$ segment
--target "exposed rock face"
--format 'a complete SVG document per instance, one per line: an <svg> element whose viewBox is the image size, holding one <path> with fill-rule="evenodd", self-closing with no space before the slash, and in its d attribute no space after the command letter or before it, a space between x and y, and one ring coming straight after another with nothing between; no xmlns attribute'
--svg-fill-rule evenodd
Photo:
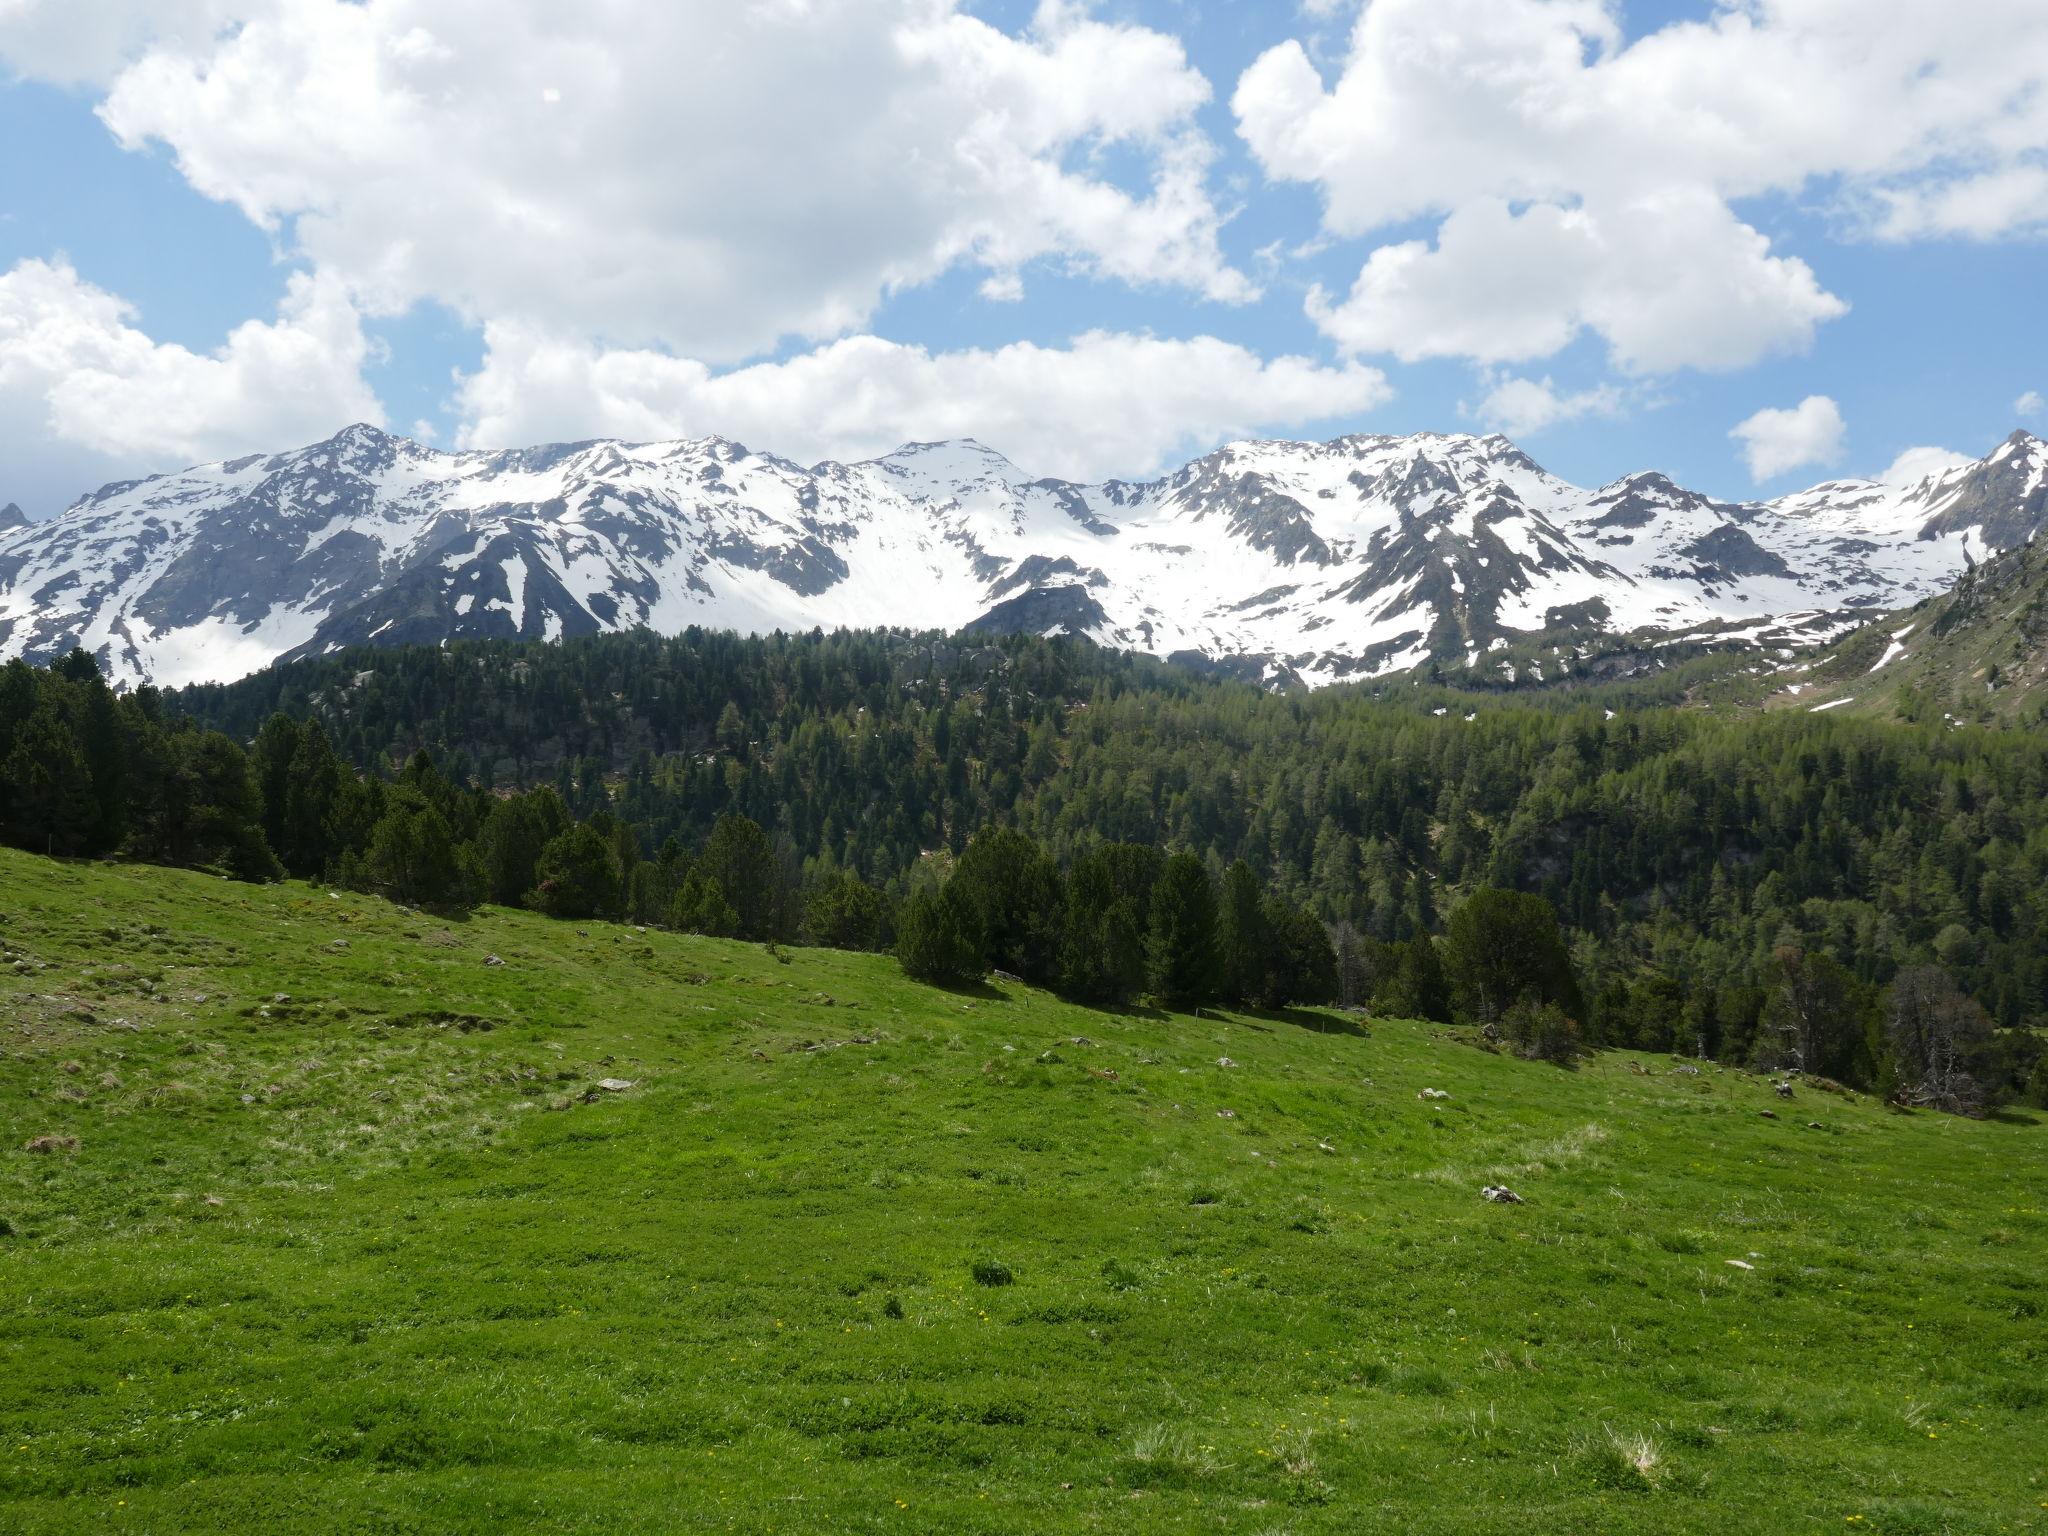
<svg viewBox="0 0 2048 1536"><path fill-rule="evenodd" d="M173 684L234 678L281 658L362 642L432 642L463 636L552 638L642 625L671 632L692 624L750 630L883 626L1083 633L1105 644L1200 659L1237 675L1314 683L1387 674L1436 660L1483 668L1489 651L1542 630L1603 634L1715 627L1722 639L1778 644L1836 634L1857 614L1916 600L1945 587L1970 561L2026 541L2048 516L2048 446L2020 432L1985 459L1907 487L1842 480L1769 503L1722 503L1645 472L1590 493L1550 475L1505 438L1431 434L1229 444L1156 481L1085 486L1029 476L975 441L912 444L868 463L802 465L721 439L634 445L603 441L452 455L360 425L309 447L105 487L45 524L0 511L0 656L55 657L76 643L98 654L117 681Z"/></svg>

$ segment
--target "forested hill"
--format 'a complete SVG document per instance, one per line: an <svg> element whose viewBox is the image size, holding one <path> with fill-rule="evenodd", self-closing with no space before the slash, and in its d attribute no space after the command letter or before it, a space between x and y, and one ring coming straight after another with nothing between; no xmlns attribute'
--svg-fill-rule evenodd
<svg viewBox="0 0 2048 1536"><path fill-rule="evenodd" d="M383 773L424 747L447 773L496 787L552 782L579 815L608 808L656 848L670 836L695 849L724 810L744 811L810 864L833 863L897 893L925 854L959 847L984 822L1014 823L1064 859L1103 839L1187 847L1220 864L1242 856L1283 894L1383 942L1428 930L1463 891L1490 884L1544 893L1575 932L1576 960L1607 1037L1667 1040L1682 1026L1704 1037L1751 1020L1775 950L1793 944L1831 954L1873 986L1911 962L1940 961L2006 1026L2037 1019L2048 997L2048 744L2038 733L1909 726L1798 711L1746 716L1628 706L1624 690L1539 703L1432 692L1397 702L1340 690L1282 696L1071 642L868 633L755 638L694 631L670 640L637 633L547 645L494 642L353 651L170 697L166 705L249 741L272 710L319 718L345 757Z"/></svg>

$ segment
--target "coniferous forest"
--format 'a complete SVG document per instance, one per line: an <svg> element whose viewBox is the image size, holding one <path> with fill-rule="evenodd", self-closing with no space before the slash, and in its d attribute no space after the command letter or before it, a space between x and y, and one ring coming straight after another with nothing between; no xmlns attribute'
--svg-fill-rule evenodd
<svg viewBox="0 0 2048 1536"><path fill-rule="evenodd" d="M218 867L241 878L317 877L444 909L491 902L762 940L895 949L912 975L962 985L996 969L1099 1003L1343 1003L1472 1024L1524 1053L1561 1059L1609 1043L1809 1072L1952 1109L2048 1094L2040 1034L2048 1016L2048 744L2035 733L1683 707L1671 678L1545 694L1484 696L1429 687L1277 693L1071 640L872 632L748 638L693 632L351 651L184 693L114 695L86 657L0 672L0 829L17 847Z"/></svg>

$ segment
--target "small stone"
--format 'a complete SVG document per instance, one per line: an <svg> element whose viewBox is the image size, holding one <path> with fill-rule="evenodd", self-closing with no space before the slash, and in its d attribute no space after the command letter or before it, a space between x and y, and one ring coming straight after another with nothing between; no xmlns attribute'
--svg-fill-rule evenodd
<svg viewBox="0 0 2048 1536"><path fill-rule="evenodd" d="M49 1154L61 1151L68 1152L78 1150L80 1144L77 1136L58 1134L47 1134L30 1138L24 1145L24 1150L30 1153Z"/></svg>
<svg viewBox="0 0 2048 1536"><path fill-rule="evenodd" d="M1724 1261L1727 1266L1745 1270L1753 1270L1755 1266L1745 1260L1732 1258Z"/></svg>
<svg viewBox="0 0 2048 1536"><path fill-rule="evenodd" d="M1775 1120L1779 1118L1775 1111L1766 1109L1759 1112L1762 1118Z"/></svg>
<svg viewBox="0 0 2048 1536"><path fill-rule="evenodd" d="M494 953L490 953L485 956L483 964L488 967L497 967L502 966L506 963L499 956Z"/></svg>
<svg viewBox="0 0 2048 1536"><path fill-rule="evenodd" d="M1519 1195L1506 1186L1489 1185L1482 1188L1482 1197L1491 1202L1516 1204L1525 1203Z"/></svg>
<svg viewBox="0 0 2048 1536"><path fill-rule="evenodd" d="M273 1004L280 1005L289 1004L291 1000L290 995L286 993L280 992L274 994L271 1000Z"/></svg>
<svg viewBox="0 0 2048 1536"><path fill-rule="evenodd" d="M635 1086L635 1081L618 1078L608 1077L597 1080L596 1086L606 1092L623 1092Z"/></svg>
<svg viewBox="0 0 2048 1536"><path fill-rule="evenodd" d="M1447 1091L1442 1090L1431 1087L1426 1087L1418 1092L1417 1099L1426 1100L1447 1100L1450 1096Z"/></svg>
<svg viewBox="0 0 2048 1536"><path fill-rule="evenodd" d="M213 1194L209 1194L203 1197L203 1203L208 1206L213 1207L222 1207L225 1203L221 1197Z"/></svg>
<svg viewBox="0 0 2048 1536"><path fill-rule="evenodd" d="M1232 1068L1237 1065L1232 1059L1227 1056L1222 1056L1217 1059L1217 1066L1224 1068Z"/></svg>

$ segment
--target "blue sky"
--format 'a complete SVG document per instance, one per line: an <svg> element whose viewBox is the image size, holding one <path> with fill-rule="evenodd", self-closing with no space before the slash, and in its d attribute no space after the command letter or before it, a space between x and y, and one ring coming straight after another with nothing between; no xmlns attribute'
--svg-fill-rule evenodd
<svg viewBox="0 0 2048 1536"><path fill-rule="evenodd" d="M1080 477L1147 473L1235 434L1505 429L1548 468L1589 485L1650 465L1723 496L1765 495L1839 473L1882 474L1908 448L1983 453L2017 425L2041 428L2048 331L2048 9L2026 0L1872 0L1847 12L1829 0L1599 5L1590 0L1374 0L1373 5L994 0L947 10L929 0L692 0L581 26L541 0L507 0L488 32L456 0L35 0L0 20L0 496L46 516L102 480L321 437L361 414L450 447L597 435L727 434L795 457L855 456L910 437L975 434L1031 469Z"/></svg>

